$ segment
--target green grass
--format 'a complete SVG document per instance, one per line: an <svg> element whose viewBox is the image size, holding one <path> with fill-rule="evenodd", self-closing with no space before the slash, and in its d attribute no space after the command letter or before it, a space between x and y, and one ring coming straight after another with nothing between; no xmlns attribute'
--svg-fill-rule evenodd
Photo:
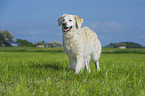
<svg viewBox="0 0 145 96"><path fill-rule="evenodd" d="M126 54L130 53L139 54L145 54L145 48L129 48L125 49L111 48L103 48L103 53L108 54L113 54L111 53L118 54L122 53Z"/></svg>
<svg viewBox="0 0 145 96"><path fill-rule="evenodd" d="M63 49L61 48L45 48L31 47L0 47L0 52L63 52Z"/></svg>
<svg viewBox="0 0 145 96"><path fill-rule="evenodd" d="M61 48L44 48L30 47L0 47L0 52L63 52L63 49ZM125 49L111 48L102 48L102 53L105 54L113 54L111 53L116 54L125 53L123 54L127 53L126 54L130 53L137 54L145 54L145 48L141 48L137 49L133 48L127 49L129 48Z"/></svg>
<svg viewBox="0 0 145 96"><path fill-rule="evenodd" d="M69 66L69 62L67 56L63 52L56 49L52 51L53 49L45 51L38 50L41 52L36 51L22 52L18 52L15 48L16 52L0 52L0 96L57 96L55 95L63 96L109 96L144 96L145 94L145 54L126 54L128 53L122 54L102 54L100 60L100 65L101 71L96 73L94 64L91 60L90 64L92 73L88 73L85 69L81 74L75 74L73 70L71 70ZM27 48L24 50L30 50Z"/></svg>

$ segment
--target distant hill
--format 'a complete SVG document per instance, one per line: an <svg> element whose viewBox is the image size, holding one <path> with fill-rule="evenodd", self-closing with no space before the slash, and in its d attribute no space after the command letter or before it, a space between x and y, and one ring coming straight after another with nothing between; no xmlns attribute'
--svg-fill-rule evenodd
<svg viewBox="0 0 145 96"><path fill-rule="evenodd" d="M111 44L104 46L107 48L117 48L118 46L118 45L122 44L126 45L126 48L142 48L144 47L140 44L132 42L120 42L118 43L109 43Z"/></svg>

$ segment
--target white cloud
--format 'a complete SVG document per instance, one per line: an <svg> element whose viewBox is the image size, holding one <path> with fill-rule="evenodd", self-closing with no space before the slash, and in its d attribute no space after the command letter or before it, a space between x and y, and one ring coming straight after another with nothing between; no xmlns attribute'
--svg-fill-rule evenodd
<svg viewBox="0 0 145 96"><path fill-rule="evenodd" d="M143 35L139 35L138 38L141 39L145 39L145 36Z"/></svg>
<svg viewBox="0 0 145 96"><path fill-rule="evenodd" d="M137 24L137 27L140 29L138 30L142 30L145 31L145 28L143 24Z"/></svg>
<svg viewBox="0 0 145 96"><path fill-rule="evenodd" d="M17 32L20 34L31 35L33 35L39 34L41 33L34 30L23 30L25 31L21 31Z"/></svg>
<svg viewBox="0 0 145 96"><path fill-rule="evenodd" d="M118 22L113 21L103 22L96 21L98 22L91 23L83 26L86 26L98 31L99 32L116 32L121 30L124 29L124 25L123 27L122 25L117 23Z"/></svg>
<svg viewBox="0 0 145 96"><path fill-rule="evenodd" d="M37 34L39 33L33 30L32 31L31 29L30 34Z"/></svg>

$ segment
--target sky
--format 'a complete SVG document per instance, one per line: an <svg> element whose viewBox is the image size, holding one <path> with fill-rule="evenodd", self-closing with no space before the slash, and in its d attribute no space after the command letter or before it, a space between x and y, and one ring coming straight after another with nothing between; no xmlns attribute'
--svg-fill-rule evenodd
<svg viewBox="0 0 145 96"><path fill-rule="evenodd" d="M83 21L82 27L88 27L97 33L98 37L100 40L103 46L107 45L112 42L112 43L125 42L133 42L138 43L144 46L145 46L145 0L0 0L0 30L7 30L11 32L15 37L15 38L24 39L29 41L35 43L43 41L47 42L56 40L58 41L62 41L62 34L61 27L58 26L57 20L61 15L66 14L70 14L77 15L82 18L83 18L84 22Z"/></svg>

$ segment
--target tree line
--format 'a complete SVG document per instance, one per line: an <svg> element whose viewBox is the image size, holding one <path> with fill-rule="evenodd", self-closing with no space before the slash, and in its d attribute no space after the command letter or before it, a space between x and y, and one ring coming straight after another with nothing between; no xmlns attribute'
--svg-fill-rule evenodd
<svg viewBox="0 0 145 96"><path fill-rule="evenodd" d="M61 42L56 41L52 41L48 43L45 43L45 41L40 42L33 44L33 43L28 41L28 40L19 39L17 38L15 42L19 47L40 47L42 44L43 46L42 47L62 47L62 46ZM15 37L16 36L12 35L12 33L7 30L2 30L4 31L0 31L0 45L1 47L8 46L12 46L9 44L8 43L13 42L13 40Z"/></svg>
<svg viewBox="0 0 145 96"><path fill-rule="evenodd" d="M125 46L127 48L143 48L145 47L140 44L132 42L120 42L118 43L109 43L111 44L104 46L107 48L117 48L122 45L123 46Z"/></svg>
<svg viewBox="0 0 145 96"><path fill-rule="evenodd" d="M37 47L37 45L44 45L44 47L62 47L62 46L61 42L56 41L52 41L46 44L45 41L40 42L33 44L33 43L26 40L18 39L16 39L15 43L19 45L17 46L24 47ZM7 30L0 30L0 46L2 47L6 46L4 45L9 42L13 42L13 40L15 37L16 36L12 35L12 33ZM119 43L111 43L108 45L107 45L103 47L110 48L118 48L119 45L123 45L127 48L145 48L140 44L132 42L121 42Z"/></svg>

